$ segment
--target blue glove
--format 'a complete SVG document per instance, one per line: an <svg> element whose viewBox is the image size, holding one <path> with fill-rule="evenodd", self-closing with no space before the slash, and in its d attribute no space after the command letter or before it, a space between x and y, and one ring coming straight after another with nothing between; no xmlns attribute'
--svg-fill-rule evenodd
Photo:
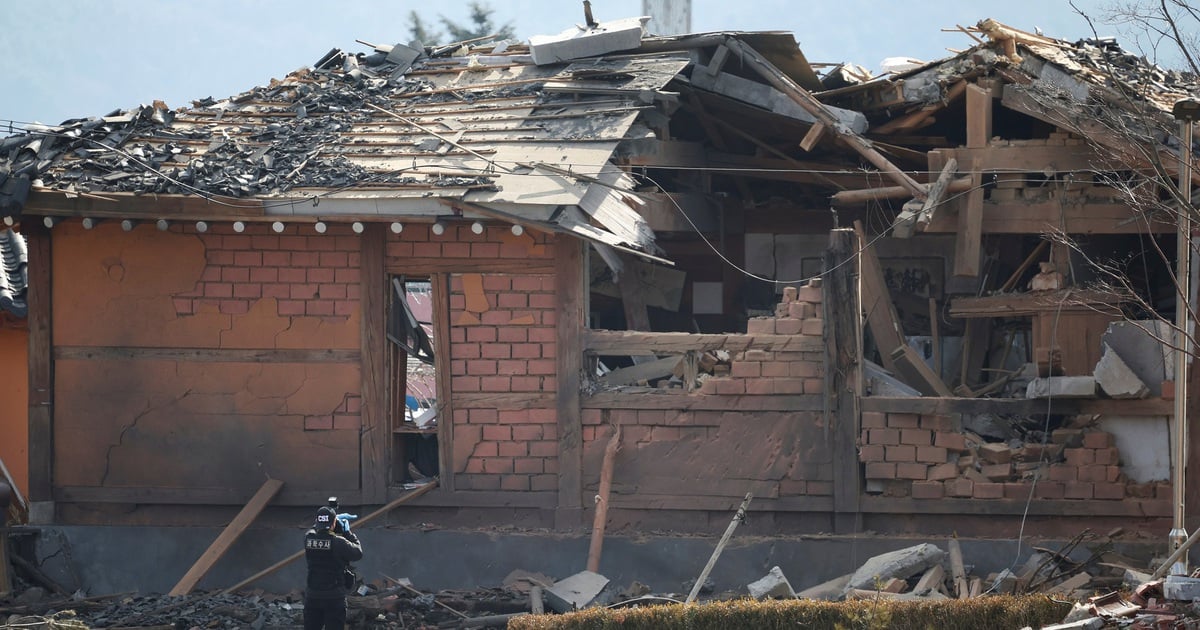
<svg viewBox="0 0 1200 630"><path fill-rule="evenodd" d="M350 521L358 518L357 515L346 513L339 513L336 517L343 533L350 533Z"/></svg>

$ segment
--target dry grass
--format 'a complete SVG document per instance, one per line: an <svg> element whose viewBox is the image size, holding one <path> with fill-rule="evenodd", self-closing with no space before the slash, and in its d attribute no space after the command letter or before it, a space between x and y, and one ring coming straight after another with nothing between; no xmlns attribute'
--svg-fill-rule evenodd
<svg viewBox="0 0 1200 630"><path fill-rule="evenodd" d="M619 628L623 630L723 630L731 628L753 628L763 630L803 628L817 630L1010 630L1027 626L1037 627L1060 622L1072 607L1040 595L1004 596L925 602L886 600L860 600L841 602L830 602L811 600L775 600L760 602L748 599L692 605L668 605L621 609L590 609L570 614L526 616L510 620L508 630L603 630Z"/></svg>

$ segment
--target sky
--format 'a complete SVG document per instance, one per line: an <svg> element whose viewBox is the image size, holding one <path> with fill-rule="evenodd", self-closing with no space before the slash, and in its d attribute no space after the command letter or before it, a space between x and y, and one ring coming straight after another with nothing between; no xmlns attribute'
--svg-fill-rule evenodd
<svg viewBox="0 0 1200 630"><path fill-rule="evenodd" d="M467 0L444 0L440 2L333 0L61 0L44 2L0 1L0 138L10 134L9 121L56 124L70 118L98 116L162 99L171 109L189 105L192 100L232 96L314 63L333 47L354 53L371 51L355 40L387 44L410 41L409 14L415 9L426 23L436 25L440 17L466 23L469 13ZM876 73L886 57L908 57L929 61L974 44L965 33L943 31L991 17L1010 26L1072 41L1094 35L1087 22L1066 0L1008 0L1004 2L969 0L748 0L692 0L692 31L745 30L777 30L793 32L809 62L854 62ZM518 38L558 33L584 21L581 0L490 0L494 23L511 23ZM642 0L592 0L593 17L602 21L642 15ZM1111 0L1074 0L1074 5L1096 19Z"/></svg>

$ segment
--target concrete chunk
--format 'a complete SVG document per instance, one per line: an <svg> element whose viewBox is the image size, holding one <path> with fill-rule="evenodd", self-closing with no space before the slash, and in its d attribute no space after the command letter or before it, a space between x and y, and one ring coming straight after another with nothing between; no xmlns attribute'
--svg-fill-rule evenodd
<svg viewBox="0 0 1200 630"><path fill-rule="evenodd" d="M777 598L795 598L796 594L787 579L778 566L773 566L766 576L754 582L750 583L747 587L750 594L754 599Z"/></svg>
<svg viewBox="0 0 1200 630"><path fill-rule="evenodd" d="M1143 398L1149 395L1149 388L1108 344L1104 344L1104 352L1094 371L1094 376L1102 391L1110 397L1116 399Z"/></svg>
<svg viewBox="0 0 1200 630"><path fill-rule="evenodd" d="M1030 399L1047 398L1093 398L1096 394L1096 379L1091 376L1054 376L1034 379L1029 383L1026 393L1026 398Z"/></svg>
<svg viewBox="0 0 1200 630"><path fill-rule="evenodd" d="M536 35L529 38L530 50L535 64L543 65L606 54L611 52L634 49L640 46L645 24L651 17L645 16L634 18L627 18L606 22L602 22L591 28L574 27L556 35Z"/></svg>
<svg viewBox="0 0 1200 630"><path fill-rule="evenodd" d="M875 556L862 565L852 576L845 589L846 593L854 589L873 589L877 581L890 579L894 577L904 579L923 572L935 565L941 564L946 555L944 551L935 545L927 543Z"/></svg>
<svg viewBox="0 0 1200 630"><path fill-rule="evenodd" d="M1163 584L1163 588L1164 598L1172 600L1192 601L1200 599L1200 578L1194 578L1176 575L1168 575Z"/></svg>
<svg viewBox="0 0 1200 630"><path fill-rule="evenodd" d="M603 590L610 580L599 574L589 571L583 571L555 583L553 587L546 589L544 593L545 604L559 613L565 613L584 608Z"/></svg>
<svg viewBox="0 0 1200 630"><path fill-rule="evenodd" d="M795 595L799 598L832 601L840 598L853 574L847 574L808 588Z"/></svg>

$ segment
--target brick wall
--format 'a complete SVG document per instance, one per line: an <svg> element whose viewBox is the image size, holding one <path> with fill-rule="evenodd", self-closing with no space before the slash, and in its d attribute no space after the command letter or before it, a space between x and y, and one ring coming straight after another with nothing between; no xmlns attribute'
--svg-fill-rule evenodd
<svg viewBox="0 0 1200 630"><path fill-rule="evenodd" d="M1120 468L1120 455L1111 434L1095 429L1062 428L1053 431L1047 444L1027 443L1016 449L963 432L959 415L932 415L901 413L863 412L858 454L864 467L868 493L924 499L957 498L990 499L1027 499L1030 495L1042 499L1121 500L1127 497L1152 498L1170 496L1170 486L1166 483L1133 484L1127 481Z"/></svg>

